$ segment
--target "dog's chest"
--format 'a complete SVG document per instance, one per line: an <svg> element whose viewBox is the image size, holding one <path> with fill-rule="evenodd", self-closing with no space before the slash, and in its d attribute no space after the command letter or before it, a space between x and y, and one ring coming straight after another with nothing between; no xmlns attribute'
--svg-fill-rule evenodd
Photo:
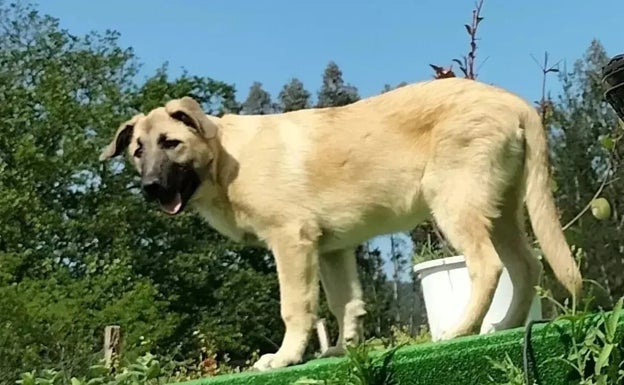
<svg viewBox="0 0 624 385"><path fill-rule="evenodd" d="M203 197L194 202L194 209L217 231L223 235L237 242L243 241L245 231L237 225L230 207L221 200L213 197Z"/></svg>
<svg viewBox="0 0 624 385"><path fill-rule="evenodd" d="M196 205L195 209L209 224L214 230L236 242L252 246L263 246L264 244L260 242L253 231L241 227L236 221L232 211L219 206Z"/></svg>

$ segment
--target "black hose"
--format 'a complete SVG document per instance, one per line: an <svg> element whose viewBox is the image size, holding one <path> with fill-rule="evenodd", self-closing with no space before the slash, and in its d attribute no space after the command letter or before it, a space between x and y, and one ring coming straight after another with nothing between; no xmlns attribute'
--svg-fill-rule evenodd
<svg viewBox="0 0 624 385"><path fill-rule="evenodd" d="M550 320L540 319L542 320L530 320L527 324L525 328L524 338L523 343L523 367L526 385L532 385L536 384L539 385L539 382L536 369L534 363L533 351L531 343L532 330L533 324L546 323L550 322ZM531 375L533 375L533 383L532 380Z"/></svg>

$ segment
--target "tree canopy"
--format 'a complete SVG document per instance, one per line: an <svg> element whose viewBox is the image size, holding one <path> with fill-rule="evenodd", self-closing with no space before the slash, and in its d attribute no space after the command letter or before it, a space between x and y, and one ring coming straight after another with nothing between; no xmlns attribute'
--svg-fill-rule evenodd
<svg viewBox="0 0 624 385"><path fill-rule="evenodd" d="M190 74L172 77L165 64L143 81L136 80L141 63L132 48L121 47L118 32L109 31L78 36L60 28L58 19L40 13L32 5L0 3L0 250L0 384L13 384L22 371L53 366L77 375L101 356L101 338L104 326L115 323L122 327L124 357L130 359L148 351L178 360L194 359L213 352L241 363L256 351L272 352L282 339L283 327L279 312L279 294L274 263L268 251L234 244L211 229L201 218L190 212L172 220L145 202L138 188L138 177L119 159L103 165L97 157L120 123L138 111L146 111L174 98L190 95L199 100L207 113L219 116L225 113L260 114L292 111L305 108L347 105L361 99L355 86L344 82L342 71L333 60L325 67L316 102L300 80L288 79L274 103L260 82L252 83L245 98L229 82ZM598 41L594 41L570 71L560 73L564 91L553 103L549 122L557 201L564 223L572 219L591 199L606 175L608 180L601 194L609 200L614 213L602 222L586 213L566 231L571 243L586 251L583 273L605 285L613 295L622 295L622 238L624 181L619 177L623 153L617 143L622 131L612 110L603 102L599 73L608 56ZM366 336L389 336L394 317L390 279L384 274L382 253L364 243L356 251L367 304ZM437 239L433 227L423 226L410 233L420 249L425 239ZM335 326L324 304L321 313L330 320L330 329L335 333ZM435 242L432 248L443 249L443 245Z"/></svg>

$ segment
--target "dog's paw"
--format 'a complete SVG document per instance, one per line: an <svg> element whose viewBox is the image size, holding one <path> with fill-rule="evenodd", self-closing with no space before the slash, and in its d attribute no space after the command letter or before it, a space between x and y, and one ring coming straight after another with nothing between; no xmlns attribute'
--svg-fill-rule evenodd
<svg viewBox="0 0 624 385"><path fill-rule="evenodd" d="M480 329L479 325L475 325L463 323L459 323L453 327L451 327L442 331L436 341L445 341L453 339L460 337L463 337L478 334Z"/></svg>
<svg viewBox="0 0 624 385"><path fill-rule="evenodd" d="M504 327L498 324L492 323L486 323L488 324L483 324L481 331L482 334L487 334L494 333L505 328Z"/></svg>
<svg viewBox="0 0 624 385"><path fill-rule="evenodd" d="M278 351L277 353L264 354L254 363L253 368L259 371L266 371L272 369L276 369L281 368L300 363L303 360L299 357L292 355L283 354Z"/></svg>
<svg viewBox="0 0 624 385"><path fill-rule="evenodd" d="M455 332L452 330L444 330L435 338L432 340L437 341L446 341L452 339L456 337Z"/></svg>
<svg viewBox="0 0 624 385"><path fill-rule="evenodd" d="M253 368L259 371L265 371L271 369L271 363L276 355L277 354L264 354L254 363Z"/></svg>
<svg viewBox="0 0 624 385"><path fill-rule="evenodd" d="M325 352L321 353L320 358L335 357L343 356L345 353L345 348L342 346L337 346L332 346L328 348Z"/></svg>
<svg viewBox="0 0 624 385"><path fill-rule="evenodd" d="M446 341L460 337L468 335L473 334L471 331L463 329L464 328L455 328L453 329L449 329L442 331L436 341Z"/></svg>

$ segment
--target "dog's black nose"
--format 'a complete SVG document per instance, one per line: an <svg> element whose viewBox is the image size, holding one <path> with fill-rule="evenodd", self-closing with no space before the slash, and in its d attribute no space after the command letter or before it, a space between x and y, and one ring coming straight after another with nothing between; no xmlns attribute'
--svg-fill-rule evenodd
<svg viewBox="0 0 624 385"><path fill-rule="evenodd" d="M144 180L142 183L142 187L145 194L148 200L154 200L158 199L162 195L163 189L159 182L156 180Z"/></svg>

